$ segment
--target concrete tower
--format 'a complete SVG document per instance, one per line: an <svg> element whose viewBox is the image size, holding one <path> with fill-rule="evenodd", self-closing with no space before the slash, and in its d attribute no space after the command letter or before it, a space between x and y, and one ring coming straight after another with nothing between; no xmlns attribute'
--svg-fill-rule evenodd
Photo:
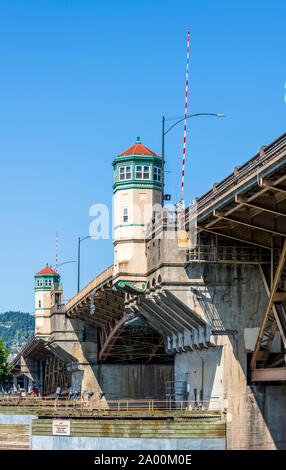
<svg viewBox="0 0 286 470"><path fill-rule="evenodd" d="M113 162L114 172L114 183L113 187L114 199L114 281L145 281L146 269L146 258L144 240L145 237L144 230L145 223L149 222L155 211L161 210L162 204L162 161L161 157L140 143L140 139L138 136L136 144L116 157Z"/></svg>
<svg viewBox="0 0 286 470"><path fill-rule="evenodd" d="M51 333L51 311L53 307L61 305L62 301L62 289L60 283L60 275L49 267L47 266L35 275L35 335L45 337L49 336Z"/></svg>

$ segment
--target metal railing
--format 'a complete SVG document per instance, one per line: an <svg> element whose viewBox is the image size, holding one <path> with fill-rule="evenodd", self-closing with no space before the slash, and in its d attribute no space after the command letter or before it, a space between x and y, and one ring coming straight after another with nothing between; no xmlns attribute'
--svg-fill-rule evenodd
<svg viewBox="0 0 286 470"><path fill-rule="evenodd" d="M98 288L105 282L109 279L112 279L113 273L113 265L111 265L104 271L103 271L98 275L90 282L77 294L69 300L66 304L66 311L67 311L74 306L88 294L93 291L93 290Z"/></svg>
<svg viewBox="0 0 286 470"><path fill-rule="evenodd" d="M257 154L238 168L238 169L225 178L212 189L205 193L205 194L198 198L197 203L198 211L202 209L211 201L219 196L223 192L235 184L250 176L251 172L255 177L254 170L264 166L268 160L280 153L286 150L286 133L280 137L264 149L264 155ZM187 216L188 207L186 210L186 220Z"/></svg>
<svg viewBox="0 0 286 470"><path fill-rule="evenodd" d="M177 212L175 211L168 210L164 209L164 213L157 212L156 216L151 219L145 226L145 240L147 240L151 239L153 234L159 230L166 230L164 229L173 230L177 230Z"/></svg>
<svg viewBox="0 0 286 470"><path fill-rule="evenodd" d="M108 406L111 410L124 411L130 411L134 410L139 411L143 410L146 411L154 411L158 410L163 411L192 411L196 410L209 411L220 410L220 401L211 399L209 400L196 401L194 400L174 400L164 399L160 400L152 399L147 400L116 400L107 402Z"/></svg>
<svg viewBox="0 0 286 470"><path fill-rule="evenodd" d="M139 411L149 412L164 411L184 412L191 411L220 411L221 408L219 399L212 399L199 401L191 400L148 399L108 400L84 400L80 398L76 400L69 400L65 397L61 397L57 400L53 397L20 396L0 395L0 405L15 406L26 406L30 407L66 410L85 410L96 411L105 410L118 412Z"/></svg>
<svg viewBox="0 0 286 470"><path fill-rule="evenodd" d="M262 154L258 153L242 165L236 168L236 170L200 197L196 199L196 210L194 213L192 204L185 208L185 224L189 223L200 215L208 205L212 203L225 192L242 183L250 177L258 177L258 170L262 168L268 163L275 159L279 154L282 158L286 156L286 133L285 133L265 148ZM158 215L145 225L145 239L150 239L157 232L166 228L170 229L172 228L177 229L177 211L168 211L165 208L165 212L164 216ZM172 216L174 220L170 221L167 212Z"/></svg>
<svg viewBox="0 0 286 470"><path fill-rule="evenodd" d="M195 249L189 250L188 255L188 261L199 262L217 262L230 261L264 263L270 263L270 254L265 250L261 248L257 247L229 246L231 245L204 245L198 244Z"/></svg>

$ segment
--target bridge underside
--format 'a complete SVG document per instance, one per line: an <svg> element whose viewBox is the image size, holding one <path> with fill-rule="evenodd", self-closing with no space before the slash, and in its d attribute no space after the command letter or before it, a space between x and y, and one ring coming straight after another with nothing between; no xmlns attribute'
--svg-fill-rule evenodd
<svg viewBox="0 0 286 470"><path fill-rule="evenodd" d="M98 358L99 362L108 362L141 363L145 364L152 363L169 363L173 361L172 356L165 351L164 339L160 333L146 322L135 321L132 314L128 313L125 303L126 293L123 289L113 289L109 280L97 289L93 289L83 294L79 293L79 301L74 303L72 307L67 310L67 315L74 318L78 318L89 324L98 328L98 339L99 343Z"/></svg>
<svg viewBox="0 0 286 470"><path fill-rule="evenodd" d="M13 374L17 382L22 384L24 375L32 382L36 384L42 384L40 387L40 393L46 397L55 393L57 387L61 388L63 394L67 393L71 385L71 373L67 367L67 363L70 359L65 351L58 351L51 347L48 342L40 338L33 337L27 344L25 348L14 361L13 366Z"/></svg>
<svg viewBox="0 0 286 470"><path fill-rule="evenodd" d="M223 235L224 237L258 247L265 250L277 249L281 249L281 238L286 237L286 171L284 167L272 178L260 178L254 187L241 193L234 194L234 198L220 210L213 210L208 217L198 224L199 231L206 231L215 235Z"/></svg>
<svg viewBox="0 0 286 470"><path fill-rule="evenodd" d="M254 382L281 380L286 380L285 356L286 336L286 312L285 308L286 292L286 271L285 266L286 240L286 171L285 135L269 146L269 155L263 151L257 156L235 172L229 178L213 188L213 199L208 192L209 205L199 200L197 221L198 237L197 247L187 253L188 262L207 262L241 264L258 264L262 280L267 294L268 300L256 345L251 360L251 377ZM281 353L273 357L270 350L277 329L281 335L283 346ZM219 191L219 185L225 186L224 191ZM186 230L191 222L187 220ZM242 174L240 179L240 170Z"/></svg>

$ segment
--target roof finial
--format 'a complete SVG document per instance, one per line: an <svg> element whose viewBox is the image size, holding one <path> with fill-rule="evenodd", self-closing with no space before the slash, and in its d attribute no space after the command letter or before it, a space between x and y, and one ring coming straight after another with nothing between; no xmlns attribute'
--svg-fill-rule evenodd
<svg viewBox="0 0 286 470"><path fill-rule="evenodd" d="M136 143L141 143L140 140L140 136L138 136L137 139Z"/></svg>

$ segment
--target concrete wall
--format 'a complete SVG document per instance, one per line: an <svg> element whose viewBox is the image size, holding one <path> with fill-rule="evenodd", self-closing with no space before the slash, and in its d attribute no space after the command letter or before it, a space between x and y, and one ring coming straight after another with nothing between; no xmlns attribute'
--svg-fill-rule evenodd
<svg viewBox="0 0 286 470"><path fill-rule="evenodd" d="M212 325L214 331L218 333L216 337L217 347L206 350L178 354L175 359L175 378L185 375L190 384L190 394L194 396L194 389L203 388L203 396L206 400L213 395L220 397L227 421L227 449L265 449L286 448L286 412L285 387L274 387L266 386L256 387L247 385L247 353L251 351L249 337L253 336L252 346L255 342L267 300L264 287L257 266L241 265L198 264L194 263L188 267L186 271L190 281L190 286L173 292Z"/></svg>
<svg viewBox="0 0 286 470"><path fill-rule="evenodd" d="M12 425L11 429L17 425L28 425L30 428L30 449L33 450L142 450L223 450L226 448L226 441L224 437L182 438L132 438L104 437L76 436L66 436L38 435L32 432L32 420L39 418L35 415L13 414L0 414L0 427L4 425ZM168 426L168 421L160 432L164 432ZM112 427L112 420L108 420L107 427ZM138 430L142 425L142 421L138 421ZM192 424L198 424L197 419ZM77 425L81 422L77 419ZM149 430L152 432L152 425ZM154 429L153 434L157 432ZM114 423L118 423L117 419ZM36 423L41 423L41 420ZM206 430L201 432L207 432Z"/></svg>
<svg viewBox="0 0 286 470"><path fill-rule="evenodd" d="M60 348L63 352L67 352L78 364L78 370L72 373L72 386L73 390L85 392L89 392L93 391L96 396L102 389L106 394L106 399L113 400L123 399L150 398L161 398L165 397L165 382L173 379L173 365L149 364L121 364L97 363L98 338L97 333L97 329L77 319L69 319L63 314L57 313L52 316L52 336L51 347ZM86 339L83 343L81 340L81 330L84 325L86 329ZM64 330L65 334L61 334Z"/></svg>
<svg viewBox="0 0 286 470"><path fill-rule="evenodd" d="M90 373L93 374L93 380L91 386L87 391L93 391L97 395L99 389L105 391L105 398L108 400L156 398L160 399L165 398L165 382L173 380L173 365L147 364L149 365L139 364L102 364L90 366ZM73 390L80 390L83 376L83 371L73 372L73 380L72 384ZM97 390L92 389L92 385L96 380Z"/></svg>
<svg viewBox="0 0 286 470"><path fill-rule="evenodd" d="M196 398L208 400L218 398L225 413L227 422L227 449L286 449L286 415L285 386L251 386L247 384L247 354L253 350L267 302L266 292L257 265L201 263L191 263L186 267L185 251L178 249L176 239L164 232L159 239L147 241L148 275L149 287L155 289L160 288L168 290L178 297L194 312L202 317L212 327L215 346L176 354L174 370L175 382L184 381L188 384L188 397L191 401ZM280 339L277 334L272 347L273 352L281 351Z"/></svg>
<svg viewBox="0 0 286 470"><path fill-rule="evenodd" d="M31 425L33 419L37 419L37 415L19 414L0 414L0 424L22 424Z"/></svg>
<svg viewBox="0 0 286 470"><path fill-rule="evenodd" d="M139 450L143 449L148 450L223 450L227 447L225 438L200 438L188 439L176 438L168 439L160 438L156 439L144 438L125 438L74 436L42 436L30 434L30 449L33 450ZM17 415L0 415L0 425L27 425L32 426L32 420L37 418L37 416L16 414Z"/></svg>
<svg viewBox="0 0 286 470"><path fill-rule="evenodd" d="M175 365L174 370L175 382L186 382L186 399L193 401L201 400L206 401L208 406L211 405L212 408L221 409L223 398L223 377L222 354L222 347L217 347L210 350L196 350L192 352L181 353L175 356Z"/></svg>
<svg viewBox="0 0 286 470"><path fill-rule="evenodd" d="M106 393L106 398L109 400L114 400L130 398L135 399L149 398L160 399L165 398L165 382L173 380L173 366L171 365L150 364L146 365L140 364L136 365L128 364L102 364L98 366L98 380L102 388Z"/></svg>
<svg viewBox="0 0 286 470"><path fill-rule="evenodd" d="M56 436L32 436L31 450L36 450L121 450L225 450L225 438L183 439L148 439L134 438L130 439L126 438L103 438Z"/></svg>

